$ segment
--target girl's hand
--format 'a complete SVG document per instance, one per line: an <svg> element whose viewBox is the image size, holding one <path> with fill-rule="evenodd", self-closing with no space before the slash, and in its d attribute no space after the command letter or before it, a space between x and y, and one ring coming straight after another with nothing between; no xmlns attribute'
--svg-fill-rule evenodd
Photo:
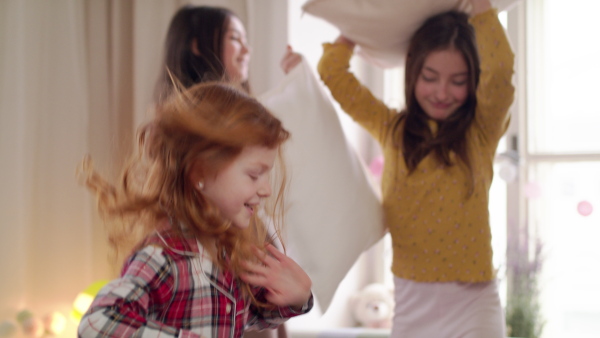
<svg viewBox="0 0 600 338"><path fill-rule="evenodd" d="M475 16L476 15L484 12L488 10L492 7L490 1L491 0L471 0L472 10L471 16Z"/></svg>
<svg viewBox="0 0 600 338"><path fill-rule="evenodd" d="M356 45L355 42L349 39L342 35L339 35L337 39L335 41L336 44L343 44L347 45L350 49L354 49L355 45Z"/></svg>
<svg viewBox="0 0 600 338"><path fill-rule="evenodd" d="M308 301L311 295L311 287L312 283L309 277L304 271L296 262L279 251L273 246L269 244L266 248L269 254L266 254L255 247L255 252L259 260L262 264L258 263L246 262L244 265L247 271L240 276L242 280L252 285L262 287L267 290L266 298L268 302L278 306L286 306L301 307Z"/></svg>
<svg viewBox="0 0 600 338"><path fill-rule="evenodd" d="M285 74L287 74L301 62L302 58L302 56L298 53L294 52L291 47L292 46L287 45L286 52L282 59L280 63L280 65Z"/></svg>

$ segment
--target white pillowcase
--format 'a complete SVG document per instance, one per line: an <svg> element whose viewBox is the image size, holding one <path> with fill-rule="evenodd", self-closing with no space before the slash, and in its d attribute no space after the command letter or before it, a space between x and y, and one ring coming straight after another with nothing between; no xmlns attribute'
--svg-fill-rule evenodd
<svg viewBox="0 0 600 338"><path fill-rule="evenodd" d="M285 233L284 238L289 255L308 273L313 283L313 290L321 309L325 313L338 286L362 252L368 249L384 236L383 213L380 199L366 168L345 137L335 109L309 64L304 60L285 77L280 85L259 97L259 101L281 120L285 128L292 134L284 149L284 155L289 182L285 199Z"/></svg>
<svg viewBox="0 0 600 338"><path fill-rule="evenodd" d="M301 7L305 12L328 22L337 28L340 33L356 43L358 47L357 54L362 56L368 61L383 68L402 66L411 36L428 17L453 9L470 12L470 0L309 0ZM506 10L520 0L492 0L492 5L499 10Z"/></svg>

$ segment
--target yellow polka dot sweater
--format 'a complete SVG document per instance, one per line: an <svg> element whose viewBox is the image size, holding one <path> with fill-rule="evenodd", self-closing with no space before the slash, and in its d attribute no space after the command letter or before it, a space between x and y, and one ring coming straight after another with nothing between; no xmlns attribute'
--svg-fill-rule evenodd
<svg viewBox="0 0 600 338"><path fill-rule="evenodd" d="M475 30L481 64L481 73L477 96L476 117L467 132L469 154L474 172L474 192L469 198L468 193L472 180L468 171L463 165L441 166L431 153L421 161L415 171L409 175L400 150L393 145L389 131L392 119L398 112L387 107L362 85L348 69L352 52L345 44L324 44L324 52L318 67L321 78L344 110L382 144L385 159L382 186L385 221L392 236L393 252L392 272L398 277L421 282L448 282L452 281L473 282L491 281L494 277L488 207L488 194L493 175L493 159L499 140L508 126L508 110L513 100L514 89L512 82L514 56L498 18L496 9L492 9L469 19ZM432 122L430 126L435 133L436 124Z"/></svg>

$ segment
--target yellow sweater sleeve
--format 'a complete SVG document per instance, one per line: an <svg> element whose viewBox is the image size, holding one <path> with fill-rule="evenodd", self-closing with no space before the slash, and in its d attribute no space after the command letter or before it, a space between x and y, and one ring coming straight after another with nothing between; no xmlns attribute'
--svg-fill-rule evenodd
<svg viewBox="0 0 600 338"><path fill-rule="evenodd" d="M324 51L322 56L318 65L318 71L322 80L329 89L335 100L339 103L341 107L350 117L364 128L377 140L381 143L385 135L385 131L389 122L397 113L395 110L391 110L382 102L373 95L370 90L361 84L352 72L349 71L349 63L353 53L347 45L341 44L324 43L323 45Z"/></svg>
<svg viewBox="0 0 600 338"><path fill-rule="evenodd" d="M480 141L484 142L488 148L495 151L497 143L508 127L509 119L508 111L513 101L515 89L512 82L514 63L514 56L503 27L498 20L496 9L491 9L470 19L470 23L475 27L478 50L481 62L480 67L481 71L479 84L477 92L477 108L475 120L476 127L479 128Z"/></svg>

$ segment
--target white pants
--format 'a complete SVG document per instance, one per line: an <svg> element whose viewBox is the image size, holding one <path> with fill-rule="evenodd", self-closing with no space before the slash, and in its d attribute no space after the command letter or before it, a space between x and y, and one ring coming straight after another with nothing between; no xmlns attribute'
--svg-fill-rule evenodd
<svg viewBox="0 0 600 338"><path fill-rule="evenodd" d="M391 338L505 338L505 316L499 299L496 281L481 283L420 283L395 277L395 308Z"/></svg>

